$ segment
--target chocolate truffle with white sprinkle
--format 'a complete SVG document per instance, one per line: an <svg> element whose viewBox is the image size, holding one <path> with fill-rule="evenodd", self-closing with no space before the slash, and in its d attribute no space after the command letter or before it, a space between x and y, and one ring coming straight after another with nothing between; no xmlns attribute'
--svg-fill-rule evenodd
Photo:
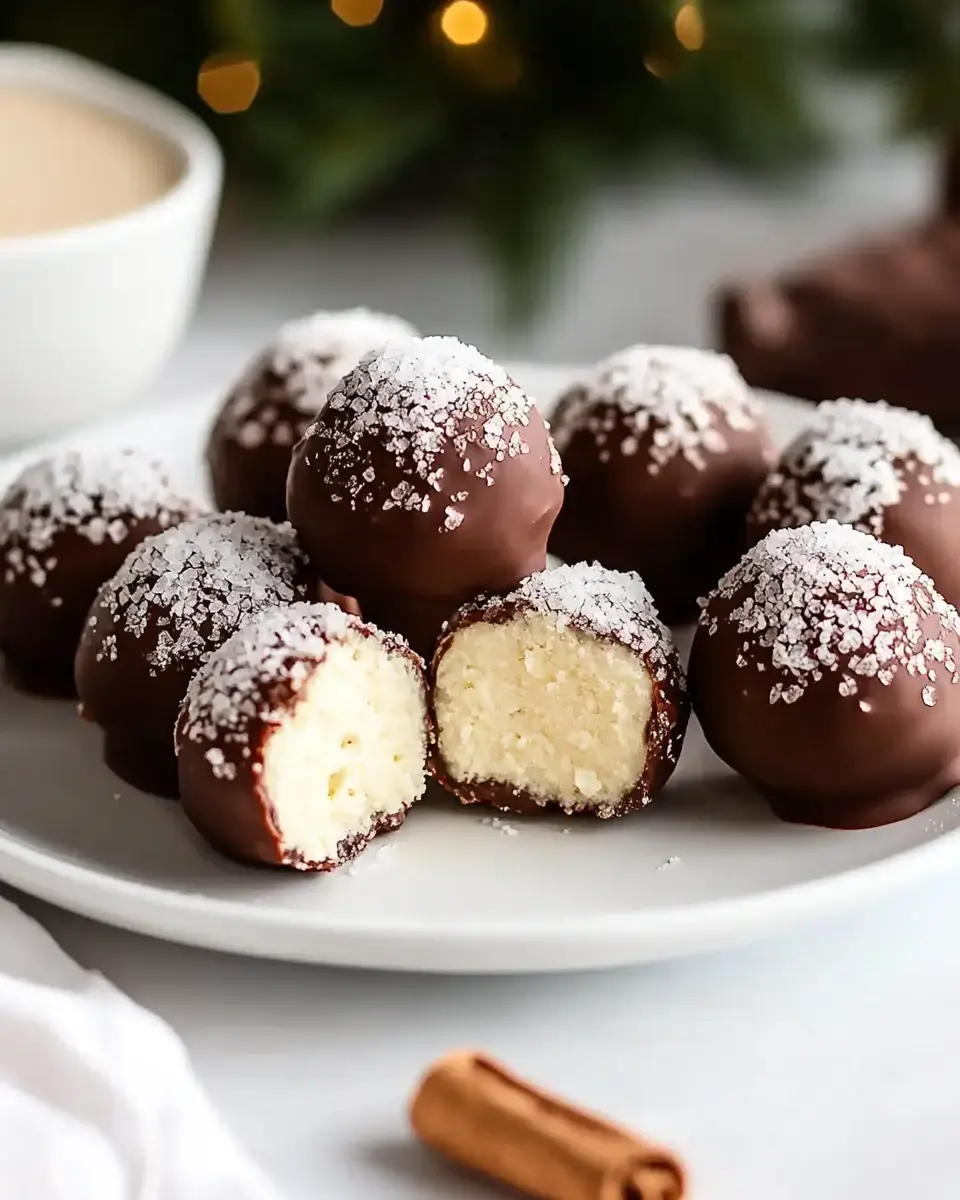
<svg viewBox="0 0 960 1200"><path fill-rule="evenodd" d="M310 871L328 871L353 859L378 835L396 828L425 790L429 724L423 663L399 636L384 634L331 604L297 604L260 613L210 656L191 682L178 726L177 745L181 801L187 817L214 848L238 860Z"/></svg>
<svg viewBox="0 0 960 1200"><path fill-rule="evenodd" d="M264 516L280 522L286 519L286 484L292 450L321 410L331 389L365 354L389 340L417 334L414 328L398 317L361 308L337 312L319 312L283 325L270 345L251 362L224 401L209 435L206 458L214 497L219 508Z"/></svg>
<svg viewBox="0 0 960 1200"><path fill-rule="evenodd" d="M173 731L189 681L206 658L248 620L266 608L307 598L307 565L290 525L278 526L267 519L227 513L203 517L143 542L126 560L116 575L102 588L90 612L77 655L76 682L81 701L81 714L103 728L106 764L121 778L146 792L174 796L178 793Z"/></svg>
<svg viewBox="0 0 960 1200"><path fill-rule="evenodd" d="M647 584L662 617L669 625L695 620L697 597L710 589L746 548L744 523L749 506L775 458L762 407L727 357L696 349L637 345L610 356L560 398L551 425L569 482L565 502L550 539L550 551L567 561L596 558L612 569L637 571Z"/></svg>
<svg viewBox="0 0 960 1200"><path fill-rule="evenodd" d="M532 575L506 596L482 598L459 611L444 631L432 662L431 677L437 744L433 768L438 780L465 803L481 802L518 813L537 813L550 809L607 818L642 809L666 783L678 762L689 712L683 669L669 631L659 619L649 593L637 574L614 572L595 563L560 567Z"/></svg>
<svg viewBox="0 0 960 1200"><path fill-rule="evenodd" d="M770 533L725 576L703 606L690 661L690 695L706 739L718 756L757 787L777 814L787 820L837 828L864 828L903 819L929 806L960 781L960 616L904 552L850 526L831 521Z"/></svg>
<svg viewBox="0 0 960 1200"><path fill-rule="evenodd" d="M366 358L333 390L323 411L294 452L288 486L288 511L316 571L335 592L355 598L365 619L407 637L416 651L429 656L445 618L481 592L507 592L525 576L545 567L547 538L563 498L561 466L546 426L531 400L506 372L475 349L447 336L393 342Z"/></svg>
<svg viewBox="0 0 960 1200"><path fill-rule="evenodd" d="M68 696L75 694L73 662L89 609L103 583L112 576L139 542L198 514L198 505L172 487L166 468L143 453L133 449L108 452L67 451L30 464L12 483L0 503L0 643L10 680L28 692Z"/></svg>
<svg viewBox="0 0 960 1200"><path fill-rule="evenodd" d="M747 520L751 545L773 528L786 528L832 519L853 526L893 545L900 545L931 578L945 598L954 605L960 603L960 452L923 414L877 402L843 399L819 404L808 427L792 441L759 491Z"/></svg>

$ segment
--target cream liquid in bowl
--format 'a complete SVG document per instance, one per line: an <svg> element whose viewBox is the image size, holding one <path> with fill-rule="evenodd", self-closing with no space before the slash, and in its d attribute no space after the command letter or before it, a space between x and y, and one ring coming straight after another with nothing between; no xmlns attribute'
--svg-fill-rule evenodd
<svg viewBox="0 0 960 1200"><path fill-rule="evenodd" d="M0 239L50 233L113 218L142 207L169 191L183 174L184 162L175 147L143 125L75 97L32 85L0 84Z"/></svg>

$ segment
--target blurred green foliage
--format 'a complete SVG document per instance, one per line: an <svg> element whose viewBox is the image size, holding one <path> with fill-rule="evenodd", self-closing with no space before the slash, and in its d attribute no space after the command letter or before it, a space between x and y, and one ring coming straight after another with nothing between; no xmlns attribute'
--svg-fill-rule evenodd
<svg viewBox="0 0 960 1200"><path fill-rule="evenodd" d="M261 62L262 90L249 112L230 116L207 115L230 151L234 167L275 210L318 225L374 203L451 205L468 218L503 272L515 311L530 310L553 250L570 240L587 193L600 181L652 172L668 154L691 150L745 169L768 169L795 162L830 143L805 102L807 79L828 62L896 73L903 84L905 114L915 123L951 121L960 98L957 4L945 0L832 0L813 22L808 0L698 0L704 36L701 49L684 49L676 33L680 0L481 0L489 15L488 35L476 46L453 46L439 31L440 0L384 0L380 17L367 27L351 27L334 14L329 0L8 0L0 9L0 35L64 45L140 77L201 108L196 89L197 68L209 53L228 50L249 52Z"/></svg>

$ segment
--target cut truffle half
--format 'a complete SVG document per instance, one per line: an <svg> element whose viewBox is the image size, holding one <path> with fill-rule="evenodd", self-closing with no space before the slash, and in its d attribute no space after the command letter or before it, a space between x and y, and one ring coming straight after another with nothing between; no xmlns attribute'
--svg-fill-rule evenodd
<svg viewBox="0 0 960 1200"><path fill-rule="evenodd" d="M583 812L607 819L642 808L668 780L678 760L688 716L684 676L676 648L639 576L579 563L531 575L505 597L484 598L459 610L441 637L432 665L433 707L437 731L434 771L439 781L465 803L485 802L510 812L533 813L551 807L569 814Z"/></svg>
<svg viewBox="0 0 960 1200"><path fill-rule="evenodd" d="M186 697L176 735L181 801L187 817L211 846L237 860L309 871L329 871L355 858L377 835L397 827L425 790L430 725L423 663L399 636L385 634L332 604L297 604L264 611L217 650L195 676Z"/></svg>

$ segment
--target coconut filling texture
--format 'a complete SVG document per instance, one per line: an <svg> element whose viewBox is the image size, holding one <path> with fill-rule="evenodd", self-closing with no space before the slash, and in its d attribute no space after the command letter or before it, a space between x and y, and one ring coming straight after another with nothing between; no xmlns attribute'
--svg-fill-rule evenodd
<svg viewBox="0 0 960 1200"><path fill-rule="evenodd" d="M414 666L401 655L387 653L375 639L358 634L330 644L324 662L309 666L296 704L269 736L264 746L261 782L264 798L274 810L277 828L284 850L317 862L337 858L343 844L367 837L382 818L398 815L424 794L426 775L425 697Z"/></svg>
<svg viewBox="0 0 960 1200"><path fill-rule="evenodd" d="M434 702L439 732L439 749L452 779L467 782L488 781L509 784L542 800L571 808L611 806L632 790L642 776L647 752L647 730L653 704L653 682L642 660L627 647L598 639L542 614L526 613L500 624L477 622L457 632L438 662Z"/></svg>

